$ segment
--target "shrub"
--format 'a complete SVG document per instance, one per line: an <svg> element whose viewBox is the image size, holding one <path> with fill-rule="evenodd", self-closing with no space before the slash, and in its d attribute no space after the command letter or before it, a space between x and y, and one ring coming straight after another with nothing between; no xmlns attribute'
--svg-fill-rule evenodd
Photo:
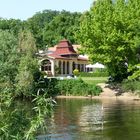
<svg viewBox="0 0 140 140"><path fill-rule="evenodd" d="M37 84L36 89L38 90L39 89L43 90L43 95L46 91L48 95L51 96L56 96L54 95L58 94L58 90L56 85L57 85L58 80L55 78L46 78L48 77L44 78L40 79L40 80Z"/></svg>
<svg viewBox="0 0 140 140"><path fill-rule="evenodd" d="M96 95L99 95L100 91L101 93L101 88L95 85L90 85L86 83L81 79L68 79L64 80L59 80L57 85L56 85L59 92L59 94L64 95L68 95L81 96L94 95L92 96Z"/></svg>
<svg viewBox="0 0 140 140"><path fill-rule="evenodd" d="M78 74L82 77L108 77L108 75L109 75L107 71L103 70L105 71L98 71L100 70L93 72L92 73L86 72L81 72Z"/></svg>
<svg viewBox="0 0 140 140"><path fill-rule="evenodd" d="M74 69L73 72L74 75L77 76L79 75L79 70L78 69Z"/></svg>
<svg viewBox="0 0 140 140"><path fill-rule="evenodd" d="M136 91L140 91L140 81L132 80L126 80L122 82L122 89L125 91L130 91L135 92Z"/></svg>

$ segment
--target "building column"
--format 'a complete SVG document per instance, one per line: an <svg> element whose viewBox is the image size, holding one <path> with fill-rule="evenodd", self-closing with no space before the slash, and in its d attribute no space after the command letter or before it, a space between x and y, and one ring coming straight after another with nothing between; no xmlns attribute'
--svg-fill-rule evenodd
<svg viewBox="0 0 140 140"><path fill-rule="evenodd" d="M39 63L39 70L42 71L42 61L44 60L39 60L38 65Z"/></svg>
<svg viewBox="0 0 140 140"><path fill-rule="evenodd" d="M86 64L84 64L84 72L86 72Z"/></svg>
<svg viewBox="0 0 140 140"><path fill-rule="evenodd" d="M72 74L73 72L73 68L72 63L74 62L70 61L69 64L69 74Z"/></svg>
<svg viewBox="0 0 140 140"><path fill-rule="evenodd" d="M63 61L61 61L61 75L63 75Z"/></svg>
<svg viewBox="0 0 140 140"><path fill-rule="evenodd" d="M67 61L65 61L65 75L67 75Z"/></svg>
<svg viewBox="0 0 140 140"><path fill-rule="evenodd" d="M55 62L55 66L59 67L59 61L57 59Z"/></svg>
<svg viewBox="0 0 140 140"><path fill-rule="evenodd" d="M78 63L75 63L75 69L78 69Z"/></svg>
<svg viewBox="0 0 140 140"><path fill-rule="evenodd" d="M51 64L51 72L54 77L55 75L55 70L54 69L55 65L55 61L54 60L50 60Z"/></svg>

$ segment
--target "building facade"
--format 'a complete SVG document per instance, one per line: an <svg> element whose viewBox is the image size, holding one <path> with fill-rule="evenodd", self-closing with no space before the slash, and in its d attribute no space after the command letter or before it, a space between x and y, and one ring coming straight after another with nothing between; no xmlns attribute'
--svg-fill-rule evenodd
<svg viewBox="0 0 140 140"><path fill-rule="evenodd" d="M65 76L73 74L73 70L76 69L77 69L81 72L86 72L86 66L88 63L88 58L85 56L79 55L77 51L76 52L77 46L73 46L68 40L61 40L55 47L51 48L48 49L47 52L42 55L40 55L41 71L45 71L49 76Z"/></svg>

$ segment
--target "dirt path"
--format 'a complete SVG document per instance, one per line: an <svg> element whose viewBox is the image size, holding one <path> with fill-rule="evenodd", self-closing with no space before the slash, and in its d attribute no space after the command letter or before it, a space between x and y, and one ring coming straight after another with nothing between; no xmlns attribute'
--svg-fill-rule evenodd
<svg viewBox="0 0 140 140"><path fill-rule="evenodd" d="M106 87L105 83L101 83L97 85L101 87L103 91L100 95L100 97L116 97L115 94L116 92L115 91L111 89Z"/></svg>
<svg viewBox="0 0 140 140"><path fill-rule="evenodd" d="M110 98L125 99L129 99L133 100L138 99L139 101L140 97L137 95L136 95L133 93L126 92L121 94L122 95L117 96L117 92L116 91L109 88L107 86L105 83L101 83L97 85L101 87L103 91L99 96L99 97L104 98Z"/></svg>

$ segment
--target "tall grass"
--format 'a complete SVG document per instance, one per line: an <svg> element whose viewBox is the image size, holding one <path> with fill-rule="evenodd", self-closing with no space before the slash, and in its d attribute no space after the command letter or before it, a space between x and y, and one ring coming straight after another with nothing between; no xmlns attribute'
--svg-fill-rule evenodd
<svg viewBox="0 0 140 140"><path fill-rule="evenodd" d="M59 80L57 86L59 93L59 94L64 95L71 96L69 95L77 96L81 96L94 95L92 96L96 95L99 95L101 91L102 91L100 87L95 85L96 84L90 85L92 84L88 84L81 79L66 79L64 80Z"/></svg>
<svg viewBox="0 0 140 140"><path fill-rule="evenodd" d="M122 89L125 91L137 92L140 93L140 81L132 80L126 80L122 82Z"/></svg>

